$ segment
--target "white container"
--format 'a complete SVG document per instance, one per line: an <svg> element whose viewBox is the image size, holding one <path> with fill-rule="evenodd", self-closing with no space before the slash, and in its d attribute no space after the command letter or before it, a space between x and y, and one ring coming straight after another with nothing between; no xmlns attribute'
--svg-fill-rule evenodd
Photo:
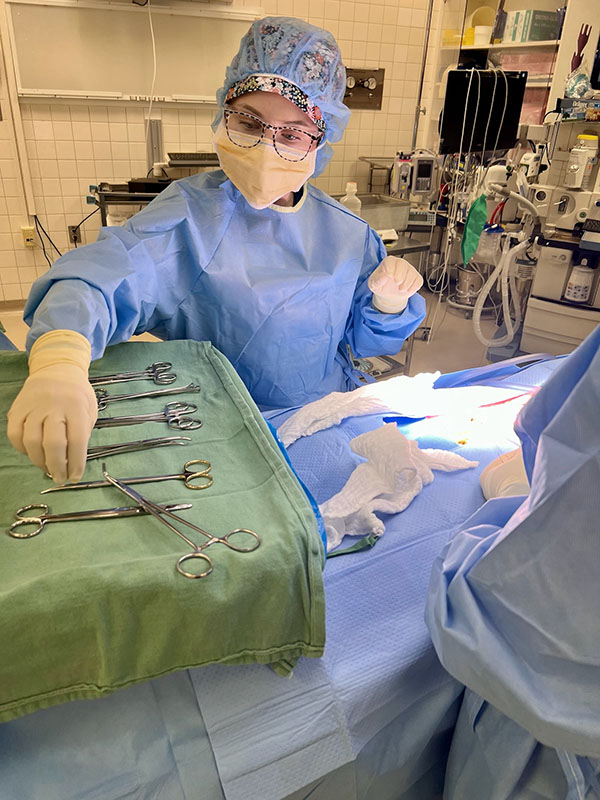
<svg viewBox="0 0 600 800"><path fill-rule="evenodd" d="M564 298L572 302L586 303L590 296L595 274L594 270L588 267L582 266L576 266L572 269L565 292Z"/></svg>
<svg viewBox="0 0 600 800"><path fill-rule="evenodd" d="M407 230L408 224L409 212L411 205L409 201L396 197L372 193L356 195L361 203L361 209L359 215L377 232L389 230L402 231ZM339 202L343 202L343 198L333 195Z"/></svg>
<svg viewBox="0 0 600 800"><path fill-rule="evenodd" d="M474 27L474 45L488 46L490 43L493 30L493 26L478 25Z"/></svg>
<svg viewBox="0 0 600 800"><path fill-rule="evenodd" d="M532 294L537 297L558 301L562 298L572 260L573 253L570 249L546 246L541 248L532 287Z"/></svg>
<svg viewBox="0 0 600 800"><path fill-rule="evenodd" d="M481 26L486 26L493 27L496 16L496 8L489 6L480 6L469 17L465 27L471 27L475 28Z"/></svg>
<svg viewBox="0 0 600 800"><path fill-rule="evenodd" d="M520 349L527 353L545 352L557 355L568 353L575 349L600 322L600 311L578 308L542 300L533 297L528 300Z"/></svg>
<svg viewBox="0 0 600 800"><path fill-rule="evenodd" d="M360 215L374 230L379 231L389 229L400 231L406 230L408 226L408 218L411 205L409 201L387 195L371 194L365 194L358 197L362 204Z"/></svg>
<svg viewBox="0 0 600 800"><path fill-rule="evenodd" d="M346 187L346 194L338 201L353 213L360 217L362 205L361 201L357 195L357 182L347 182Z"/></svg>
<svg viewBox="0 0 600 800"><path fill-rule="evenodd" d="M571 151L565 181L565 186L572 188L577 188L586 189L589 185L592 170L598 150L598 136L592 135L581 134L577 136L578 141L577 144Z"/></svg>

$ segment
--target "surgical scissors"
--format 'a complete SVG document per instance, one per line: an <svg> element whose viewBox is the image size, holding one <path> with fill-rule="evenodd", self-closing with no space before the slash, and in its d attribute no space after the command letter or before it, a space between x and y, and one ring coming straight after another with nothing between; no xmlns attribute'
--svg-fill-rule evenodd
<svg viewBox="0 0 600 800"><path fill-rule="evenodd" d="M98 418L94 427L98 429L102 428L133 425L148 422L166 422L170 428L185 430L193 430L202 427L202 421L186 415L196 412L198 407L193 404L188 404L177 401L173 401L166 404L163 412L150 414L144 414L129 416L123 416L103 418Z"/></svg>
<svg viewBox="0 0 600 800"><path fill-rule="evenodd" d="M59 514L50 514L50 507L45 504L32 504L21 507L15 513L16 521L11 524L7 531L11 537L21 539L31 538L41 533L47 523L90 520L145 515L149 513L142 506L137 506L65 513ZM161 509L169 512L188 509L193 505L184 503L160 506ZM36 525L35 530L27 532L17 532L17 529L27 525ZM43 512L37 516L24 516L25 512L38 509Z"/></svg>
<svg viewBox="0 0 600 800"><path fill-rule="evenodd" d="M174 436L172 437L162 437L121 443L110 445L104 445L89 447L87 451L86 460L89 461L107 456L123 453L132 452L165 446L178 445L185 446L191 439L190 437Z"/></svg>
<svg viewBox="0 0 600 800"><path fill-rule="evenodd" d="M260 546L261 540L257 533L249 529L241 528L233 529L222 537L215 536L186 520L152 502L121 481L108 474L105 463L103 466L103 475L106 480L132 499L190 546L193 552L180 557L176 563L176 569L183 577L194 579L207 577L213 570L214 564L211 558L202 551L216 543L220 543L237 552L241 553L252 552ZM201 545L197 545L163 517L167 516L178 522L207 537L208 541ZM186 561L198 559L207 563L207 569L202 573L187 572L182 566ZM231 540L237 534L253 537L254 541L251 546L245 547L234 544Z"/></svg>
<svg viewBox="0 0 600 800"><path fill-rule="evenodd" d="M167 385L173 383L177 378L177 374L167 372L172 366L171 362L155 362L147 367L143 370L119 373L101 376L90 376L89 381L92 386L96 386L140 380L152 380L155 384L162 385Z"/></svg>
<svg viewBox="0 0 600 800"><path fill-rule="evenodd" d="M174 387L170 389L165 389L121 395L110 395L106 389L100 388L94 390L97 398L99 410L104 410L109 403L113 402L130 400L151 397L200 391L200 387L192 383L182 387Z"/></svg>
<svg viewBox="0 0 600 800"><path fill-rule="evenodd" d="M182 473L143 477L122 478L121 482L129 485L174 480L182 480L186 488L193 490L201 490L206 489L213 485L214 480L211 474L211 465L209 461L197 459L184 462ZM98 480L74 483L51 487L40 492L44 494L66 490L104 487L112 485L108 480ZM192 470L192 465L206 465L205 470ZM205 483L197 484L193 482L199 479L206 479Z"/></svg>

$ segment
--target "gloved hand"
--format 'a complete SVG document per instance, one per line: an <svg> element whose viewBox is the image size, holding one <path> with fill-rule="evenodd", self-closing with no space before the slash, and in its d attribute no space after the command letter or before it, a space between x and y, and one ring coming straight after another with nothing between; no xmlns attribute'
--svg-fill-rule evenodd
<svg viewBox="0 0 600 800"><path fill-rule="evenodd" d="M368 286L373 294L373 306L378 310L385 313L398 313L404 310L411 295L417 292L423 284L423 278L411 264L404 259L391 256L387 256L372 273L368 280Z"/></svg>
<svg viewBox="0 0 600 800"><path fill-rule="evenodd" d="M480 482L484 496L488 499L495 497L525 495L529 494L530 488L523 460L522 450L519 448L502 455L492 461L482 472L480 476Z"/></svg>
<svg viewBox="0 0 600 800"><path fill-rule="evenodd" d="M97 418L97 400L93 389L88 380L88 369L91 357L91 345L81 334L66 330L56 330L42 335L33 345L29 359L29 375L8 413L7 436L15 448L29 457L33 464L50 474L57 484L79 480L84 472L89 437Z"/></svg>

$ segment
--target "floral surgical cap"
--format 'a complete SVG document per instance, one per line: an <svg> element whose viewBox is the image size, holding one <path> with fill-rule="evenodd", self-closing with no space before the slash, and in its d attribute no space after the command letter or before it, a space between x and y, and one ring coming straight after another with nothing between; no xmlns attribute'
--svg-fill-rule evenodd
<svg viewBox="0 0 600 800"><path fill-rule="evenodd" d="M324 141L335 142L341 139L350 115L349 109L343 104L346 82L346 75L339 48L333 36L326 31L298 19L282 17L267 17L253 23L247 34L242 38L239 51L226 71L224 86L217 92L218 113L213 123L214 131L222 120L224 104L229 93L252 75L262 75L279 76L296 85L307 97L310 108L316 107L324 122ZM321 173L331 158L333 151L329 144L324 144L317 152L315 175Z"/></svg>

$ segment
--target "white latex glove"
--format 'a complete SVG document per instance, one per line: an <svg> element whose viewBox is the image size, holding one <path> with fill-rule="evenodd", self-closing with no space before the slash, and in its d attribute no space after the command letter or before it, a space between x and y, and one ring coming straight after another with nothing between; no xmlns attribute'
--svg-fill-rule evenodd
<svg viewBox="0 0 600 800"><path fill-rule="evenodd" d="M525 495L529 494L530 488L523 460L522 449L518 448L500 456L490 463L482 472L480 476L480 482L484 496L488 499L495 497Z"/></svg>
<svg viewBox="0 0 600 800"><path fill-rule="evenodd" d="M378 310L385 313L398 313L404 310L410 297L420 289L423 284L423 278L419 273L409 262L404 259L393 256L387 256L373 272L368 280L368 286L373 294L373 306Z"/></svg>
<svg viewBox="0 0 600 800"><path fill-rule="evenodd" d="M80 480L85 468L88 441L97 417L97 399L88 378L91 348L86 338L76 332L60 330L46 333L35 342L29 358L29 375L8 413L7 437L15 448L28 456L34 465L49 473L57 484Z"/></svg>

